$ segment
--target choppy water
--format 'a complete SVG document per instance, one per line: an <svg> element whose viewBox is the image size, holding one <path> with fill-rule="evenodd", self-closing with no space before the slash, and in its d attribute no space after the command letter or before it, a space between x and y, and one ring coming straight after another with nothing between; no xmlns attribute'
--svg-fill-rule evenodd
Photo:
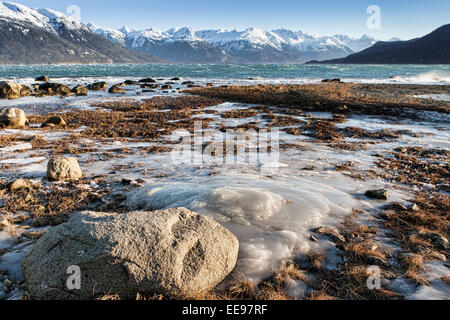
<svg viewBox="0 0 450 320"><path fill-rule="evenodd" d="M180 77L188 79L207 79L254 80L273 82L315 82L325 78L340 78L344 80L351 81L374 83L425 83L450 84L450 65L444 65L277 65L273 64L267 65L226 65L192 64L185 65L179 64L147 64L143 65L134 64L130 65L46 65L24 66L0 66L0 79L19 79L34 78L44 74L54 78L142 77Z"/></svg>

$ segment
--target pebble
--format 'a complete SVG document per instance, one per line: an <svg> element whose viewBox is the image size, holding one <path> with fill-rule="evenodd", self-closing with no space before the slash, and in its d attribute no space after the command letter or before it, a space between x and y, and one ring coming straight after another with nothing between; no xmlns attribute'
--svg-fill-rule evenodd
<svg viewBox="0 0 450 320"><path fill-rule="evenodd" d="M369 190L364 194L368 197L373 199L384 200L388 200L388 191L385 189L379 189L377 190Z"/></svg>

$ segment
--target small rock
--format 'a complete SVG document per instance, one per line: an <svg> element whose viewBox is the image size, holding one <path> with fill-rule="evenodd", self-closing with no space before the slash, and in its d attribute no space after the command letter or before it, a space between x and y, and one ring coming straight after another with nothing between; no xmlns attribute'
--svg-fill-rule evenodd
<svg viewBox="0 0 450 320"><path fill-rule="evenodd" d="M13 284L9 279L5 279L3 283L4 286L8 287L12 287L13 285Z"/></svg>
<svg viewBox="0 0 450 320"><path fill-rule="evenodd" d="M66 122L65 121L62 117L58 116L52 116L54 117L50 117L44 124L44 125L53 124L55 126L66 126Z"/></svg>
<svg viewBox="0 0 450 320"><path fill-rule="evenodd" d="M86 87L79 85L75 87L72 90L73 93L78 96L86 96L88 93L88 89Z"/></svg>
<svg viewBox="0 0 450 320"><path fill-rule="evenodd" d="M418 205L414 203L414 204L411 205L409 209L412 211L419 211L420 209Z"/></svg>
<svg viewBox="0 0 450 320"><path fill-rule="evenodd" d="M401 211L408 211L408 208L402 204L400 203L392 203L392 204L387 207L389 207L394 210Z"/></svg>
<svg viewBox="0 0 450 320"><path fill-rule="evenodd" d="M127 85L138 85L139 83L138 81L130 80L126 80L124 83Z"/></svg>
<svg viewBox="0 0 450 320"><path fill-rule="evenodd" d="M126 92L122 87L121 89L119 85L115 85L113 86L109 89L109 93L116 94L125 94Z"/></svg>
<svg viewBox="0 0 450 320"><path fill-rule="evenodd" d="M388 200L388 191L385 189L379 189L377 190L370 190L365 193L366 196L373 199L382 200Z"/></svg>
<svg viewBox="0 0 450 320"><path fill-rule="evenodd" d="M5 128L14 129L20 129L24 128L27 122L27 119L23 110L16 108L5 108L7 109L3 109L0 113L0 124L2 124Z"/></svg>
<svg viewBox="0 0 450 320"><path fill-rule="evenodd" d="M73 95L72 89L65 85L56 83L46 83L39 85L38 91L39 90L41 94L52 95L57 95L66 96Z"/></svg>
<svg viewBox="0 0 450 320"><path fill-rule="evenodd" d="M135 180L131 179L124 178L121 180L121 184L126 185L132 185L134 181Z"/></svg>
<svg viewBox="0 0 450 320"><path fill-rule="evenodd" d="M35 80L35 81L42 82L50 82L50 78L49 77L44 75L44 76L37 77Z"/></svg>
<svg viewBox="0 0 450 320"><path fill-rule="evenodd" d="M449 248L449 241L442 235L438 233L426 233L421 236L423 236L430 239L437 248L443 250L448 250Z"/></svg>
<svg viewBox="0 0 450 320"><path fill-rule="evenodd" d="M43 123L41 126L41 128L52 128L56 127L56 125L52 123Z"/></svg>
<svg viewBox="0 0 450 320"><path fill-rule="evenodd" d="M181 79L177 77L173 77L175 78L172 78L169 80L174 81L178 81Z"/></svg>
<svg viewBox="0 0 450 320"><path fill-rule="evenodd" d="M323 234L323 235L328 237L329 238L334 242L346 242L345 238L336 231L332 230L322 226L314 230L315 233L319 234Z"/></svg>
<svg viewBox="0 0 450 320"><path fill-rule="evenodd" d="M88 90L97 91L106 91L108 87L108 83L101 81L103 82L98 82L88 85L87 88Z"/></svg>
<svg viewBox="0 0 450 320"><path fill-rule="evenodd" d="M337 112L341 113L345 114L343 113L348 113L350 110L347 105L343 105L345 106L341 106L336 109Z"/></svg>
<svg viewBox="0 0 450 320"><path fill-rule="evenodd" d="M0 221L0 230L2 230L8 228L10 225L11 227L11 224L9 220L5 219L4 219Z"/></svg>
<svg viewBox="0 0 450 320"><path fill-rule="evenodd" d="M310 240L310 241L315 242L319 241L318 240L314 235L311 235Z"/></svg>
<svg viewBox="0 0 450 320"><path fill-rule="evenodd" d="M147 78L139 80L140 83L156 83L156 81L154 79L150 78Z"/></svg>
<svg viewBox="0 0 450 320"><path fill-rule="evenodd" d="M30 188L30 184L27 180L21 179L16 179L9 187L11 191L13 191L17 190Z"/></svg>
<svg viewBox="0 0 450 320"><path fill-rule="evenodd" d="M3 283L3 284L2 288L5 293L7 293L11 292L13 288L13 284L9 279L5 279Z"/></svg>
<svg viewBox="0 0 450 320"><path fill-rule="evenodd" d="M78 162L75 158L71 157L61 157L52 159L48 162L47 169L47 179L54 181L75 181L80 179L83 175L80 167L79 166Z"/></svg>
<svg viewBox="0 0 450 320"><path fill-rule="evenodd" d="M322 83L341 83L341 79L337 78L333 79L326 79L322 80Z"/></svg>

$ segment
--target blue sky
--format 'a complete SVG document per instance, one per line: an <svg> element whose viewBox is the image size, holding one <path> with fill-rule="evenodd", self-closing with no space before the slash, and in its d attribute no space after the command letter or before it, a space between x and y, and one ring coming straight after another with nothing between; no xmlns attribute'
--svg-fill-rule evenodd
<svg viewBox="0 0 450 320"><path fill-rule="evenodd" d="M164 30L173 27L189 26L195 29L244 29L248 27L255 27L267 30L282 28L298 30L312 34L326 35L337 34L347 34L353 36L359 36L366 34L385 40L395 37L407 39L425 35L443 24L450 23L450 0L444 0L334 0L307 1L299 0L222 0L218 1L210 0L118 0L45 0L18 0L12 1L36 8L44 7L64 12L73 4L81 8L81 20L86 23L92 22L100 26L118 28L124 25L134 28L142 29L153 27ZM366 11L370 5L377 5L381 10L381 29L368 29L366 22L369 16Z"/></svg>

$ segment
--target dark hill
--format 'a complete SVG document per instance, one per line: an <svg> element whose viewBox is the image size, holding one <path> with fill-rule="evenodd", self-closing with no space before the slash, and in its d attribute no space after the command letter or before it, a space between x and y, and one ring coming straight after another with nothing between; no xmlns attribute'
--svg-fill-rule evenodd
<svg viewBox="0 0 450 320"><path fill-rule="evenodd" d="M385 42L378 42L371 47L358 53L350 55L344 58L331 60L319 61L312 61L308 63L337 64L450 64L450 23L441 27L429 34L421 38L414 39L407 41Z"/></svg>

